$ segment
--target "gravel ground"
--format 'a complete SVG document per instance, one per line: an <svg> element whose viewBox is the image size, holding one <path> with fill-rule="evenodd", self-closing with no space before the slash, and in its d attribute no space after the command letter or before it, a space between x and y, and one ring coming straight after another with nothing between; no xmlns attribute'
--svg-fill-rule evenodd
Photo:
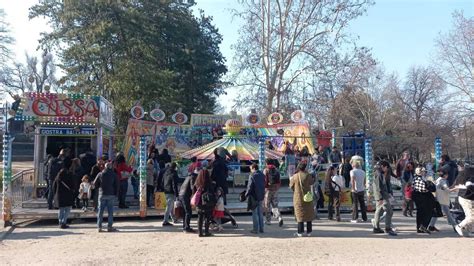
<svg viewBox="0 0 474 266"><path fill-rule="evenodd" d="M213 264L222 265L235 264L246 265L291 264L306 265L327 264L350 265L385 264L431 264L454 265L474 265L474 238L460 238L442 218L437 222L441 232L430 235L418 235L415 231L415 218L401 216L399 212L395 212L394 223L400 235L393 237L372 234L370 223L349 223L350 215L343 215L343 221L338 223L324 219L313 222L313 237L295 238L293 234L297 228L292 215L285 215L285 225L281 228L275 223L270 226L265 226L265 234L253 235L249 233L252 224L250 216L236 216L240 227L236 229L227 224L223 233L216 233L214 237L200 238L195 234L182 234L180 225L162 228L160 220L147 220L123 219L115 222L115 226L121 231L114 233L98 233L92 220L74 221L69 229L61 230L51 222L31 224L23 227L19 226L0 243L0 265L22 265L26 264L45 265L88 265L163 264L170 265L183 264ZM197 219L193 218L193 227Z"/></svg>

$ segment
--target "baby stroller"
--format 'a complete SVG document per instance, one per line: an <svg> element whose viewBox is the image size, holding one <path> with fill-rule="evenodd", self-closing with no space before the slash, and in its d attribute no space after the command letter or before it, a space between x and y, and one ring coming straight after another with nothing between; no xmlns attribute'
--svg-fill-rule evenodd
<svg viewBox="0 0 474 266"><path fill-rule="evenodd" d="M235 219L233 215L230 212L230 211L225 208L224 211L224 215L226 215L222 218L221 219L221 223L222 225L227 223L230 222L234 228L238 228L238 224L237 224ZM210 222L210 227L213 228L217 227L218 226L216 221L212 218Z"/></svg>

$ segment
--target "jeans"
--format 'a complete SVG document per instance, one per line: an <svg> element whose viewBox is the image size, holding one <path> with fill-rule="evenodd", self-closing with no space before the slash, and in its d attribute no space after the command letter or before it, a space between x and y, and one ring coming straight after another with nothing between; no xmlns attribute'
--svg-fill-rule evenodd
<svg viewBox="0 0 474 266"><path fill-rule="evenodd" d="M55 192L54 194L53 190L53 181L49 180L48 181L48 198L47 196L48 209L53 209L53 202Z"/></svg>
<svg viewBox="0 0 474 266"><path fill-rule="evenodd" d="M363 191L359 191L361 192L352 192L352 220L357 220L358 218L358 205L360 205L361 213L363 221L367 221L367 215L366 211L365 200L364 196L365 192Z"/></svg>
<svg viewBox="0 0 474 266"><path fill-rule="evenodd" d="M154 186L152 185L147 185L147 195L146 200L148 208L149 207L151 207L153 202L152 203L152 199L154 192Z"/></svg>
<svg viewBox="0 0 474 266"><path fill-rule="evenodd" d="M264 231L263 217L262 206L262 201L257 201L257 207L253 210L252 211L253 229L255 231L263 233Z"/></svg>
<svg viewBox="0 0 474 266"><path fill-rule="evenodd" d="M464 229L468 231L470 231L472 226L473 220L473 201L460 197L458 197L459 204L460 204L465 214L465 219L459 223L459 226Z"/></svg>
<svg viewBox="0 0 474 266"><path fill-rule="evenodd" d="M97 215L97 224L98 228L102 228L103 215L105 208L107 208L108 216L108 228L111 228L113 224L113 205L115 197L116 196L110 195L103 195L99 197L99 203Z"/></svg>
<svg viewBox="0 0 474 266"><path fill-rule="evenodd" d="M134 177L131 177L131 184L133 188L134 198L138 198L139 196L139 182L138 178Z"/></svg>
<svg viewBox="0 0 474 266"><path fill-rule="evenodd" d="M339 220L340 220L340 192L338 191L334 191L332 195L329 196L328 209L328 219L333 219L333 216L334 208L335 206L336 214L336 219Z"/></svg>
<svg viewBox="0 0 474 266"><path fill-rule="evenodd" d="M192 209L190 203L190 199L188 198L181 197L179 198L183 206L185 212L185 216L183 222L183 230L185 229L189 229L190 227L190 223L192 215Z"/></svg>
<svg viewBox="0 0 474 266"><path fill-rule="evenodd" d="M126 196L128 188L128 181L127 179L125 180L121 180L119 185L119 206L121 207L125 206Z"/></svg>
<svg viewBox="0 0 474 266"><path fill-rule="evenodd" d="M442 210L443 214L447 216L448 223L451 225L455 225L456 223L450 212L449 207L448 205L440 205ZM438 217L432 217L430 222L429 225L430 227L434 227L437 221Z"/></svg>
<svg viewBox="0 0 474 266"><path fill-rule="evenodd" d="M380 218L382 214L383 210L385 210L385 228L390 230L391 226L391 221L393 213L392 207L389 201L384 199L381 204L379 201L376 201L376 209L374 217L374 221L375 225L376 228L380 228Z"/></svg>
<svg viewBox="0 0 474 266"><path fill-rule="evenodd" d="M279 220L281 219L281 215L278 208L279 201L278 196L278 190L266 190L265 193L264 203L265 211L266 221L269 222L271 221L272 211L274 216L275 217Z"/></svg>
<svg viewBox="0 0 474 266"><path fill-rule="evenodd" d="M173 218L171 219L175 220L173 213L174 204L175 198L174 194L165 194L166 202L166 207L164 216L163 223L165 223L169 221L169 218Z"/></svg>
<svg viewBox="0 0 474 266"><path fill-rule="evenodd" d="M298 222L298 234L303 234L304 232L304 222ZM306 222L307 230L307 234L310 234L312 231L312 223L313 222L310 221Z"/></svg>
<svg viewBox="0 0 474 266"><path fill-rule="evenodd" d="M65 225L67 223L67 219L71 210L71 206L67 206L69 207L60 207L59 210L58 217L59 221L59 225Z"/></svg>

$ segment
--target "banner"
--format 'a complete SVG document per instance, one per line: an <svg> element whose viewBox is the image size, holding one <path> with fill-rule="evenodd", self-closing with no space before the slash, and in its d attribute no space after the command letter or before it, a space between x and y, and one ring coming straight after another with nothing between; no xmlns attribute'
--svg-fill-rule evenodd
<svg viewBox="0 0 474 266"><path fill-rule="evenodd" d="M235 119L239 120L242 125L242 118L241 116L233 117L230 115L221 115L201 114L191 114L191 126L224 126L226 121L229 119Z"/></svg>
<svg viewBox="0 0 474 266"><path fill-rule="evenodd" d="M100 113L99 106L99 97L80 94L65 94L43 93L37 93L32 92L28 93L25 93L21 101L20 107L16 115L16 120L37 121L66 122L75 122L98 123Z"/></svg>

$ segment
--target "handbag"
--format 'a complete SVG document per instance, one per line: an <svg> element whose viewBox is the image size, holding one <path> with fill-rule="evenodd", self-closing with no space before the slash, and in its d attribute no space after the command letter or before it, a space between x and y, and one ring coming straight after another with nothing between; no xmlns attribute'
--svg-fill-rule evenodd
<svg viewBox="0 0 474 266"><path fill-rule="evenodd" d="M155 195L155 209L165 209L166 207L166 200L164 192L155 192L154 197Z"/></svg>
<svg viewBox="0 0 474 266"><path fill-rule="evenodd" d="M178 200L177 199L174 203L174 214L176 219L180 219L184 217L184 209L181 202Z"/></svg>
<svg viewBox="0 0 474 266"><path fill-rule="evenodd" d="M305 194L303 190L302 182L301 179L301 175L299 175L299 181L301 190L303 195L304 195L303 197L303 201L306 202L312 202L313 200L313 195L310 190Z"/></svg>
<svg viewBox="0 0 474 266"><path fill-rule="evenodd" d="M239 200L240 202L244 202L246 199L246 195L245 197L246 191L245 189L244 191L242 191L239 195Z"/></svg>
<svg viewBox="0 0 474 266"><path fill-rule="evenodd" d="M434 202L433 217L442 217L444 216L442 211L440 203L437 201Z"/></svg>
<svg viewBox="0 0 474 266"><path fill-rule="evenodd" d="M201 203L201 197L202 193L201 189L197 189L197 190L193 195L191 199L191 206L195 207L200 205Z"/></svg>

